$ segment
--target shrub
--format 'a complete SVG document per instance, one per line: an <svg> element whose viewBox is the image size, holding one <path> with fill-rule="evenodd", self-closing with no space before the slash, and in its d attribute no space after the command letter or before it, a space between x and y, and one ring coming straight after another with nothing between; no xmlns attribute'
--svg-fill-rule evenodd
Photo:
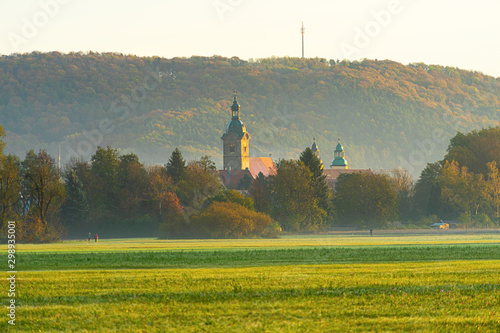
<svg viewBox="0 0 500 333"><path fill-rule="evenodd" d="M275 221L269 216L265 214L252 211L238 204L225 202L214 202L205 210L198 215L192 218L190 228L193 236L203 238L234 238L257 237L275 237L279 231L279 226L277 227Z"/></svg>

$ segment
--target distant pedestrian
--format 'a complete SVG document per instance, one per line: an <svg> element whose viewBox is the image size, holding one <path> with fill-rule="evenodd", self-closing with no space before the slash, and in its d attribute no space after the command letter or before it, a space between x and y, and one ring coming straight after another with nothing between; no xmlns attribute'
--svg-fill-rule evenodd
<svg viewBox="0 0 500 333"><path fill-rule="evenodd" d="M98 242L98 235L96 232L95 237L95 242Z"/></svg>
<svg viewBox="0 0 500 333"><path fill-rule="evenodd" d="M373 236L373 230L374 229L370 228L370 236Z"/></svg>
<svg viewBox="0 0 500 333"><path fill-rule="evenodd" d="M90 242L91 238L91 234L89 231L88 236L88 242Z"/></svg>

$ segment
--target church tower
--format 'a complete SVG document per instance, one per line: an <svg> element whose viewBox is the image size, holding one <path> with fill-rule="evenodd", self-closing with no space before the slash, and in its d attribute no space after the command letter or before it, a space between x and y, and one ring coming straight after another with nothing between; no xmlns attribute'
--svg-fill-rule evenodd
<svg viewBox="0 0 500 333"><path fill-rule="evenodd" d="M338 140L338 144L334 152L334 161L333 159L330 165L331 169L348 169L348 164L346 159L345 158L345 154L344 149L340 142L340 137Z"/></svg>
<svg viewBox="0 0 500 333"><path fill-rule="evenodd" d="M320 153L319 146L316 144L315 139L314 137L313 140L313 144L311 148L311 149L316 157L317 157L321 164L323 165L323 162L320 157Z"/></svg>
<svg viewBox="0 0 500 333"><path fill-rule="evenodd" d="M223 168L229 172L232 170L242 170L249 169L249 142L250 136L246 131L246 127L240 119L240 106L237 101L236 92L235 90L233 103L231 107L231 112L232 116L230 121L227 125L226 130L221 139L223 140Z"/></svg>

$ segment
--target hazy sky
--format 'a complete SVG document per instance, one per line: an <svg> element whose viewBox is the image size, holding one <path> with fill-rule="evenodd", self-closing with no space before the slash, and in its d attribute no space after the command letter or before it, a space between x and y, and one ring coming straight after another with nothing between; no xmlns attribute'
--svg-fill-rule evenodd
<svg viewBox="0 0 500 333"><path fill-rule="evenodd" d="M156 55L169 58L178 56L205 55L237 56L244 59L277 56L301 56L300 26L303 20L305 25L305 57L320 57L330 59L389 59L404 63L417 62L445 65L480 71L500 78L500 0L492 0L302 0L134 0L0 0L2 9L0 15L0 54L37 51L78 51L117 52L149 56Z"/></svg>

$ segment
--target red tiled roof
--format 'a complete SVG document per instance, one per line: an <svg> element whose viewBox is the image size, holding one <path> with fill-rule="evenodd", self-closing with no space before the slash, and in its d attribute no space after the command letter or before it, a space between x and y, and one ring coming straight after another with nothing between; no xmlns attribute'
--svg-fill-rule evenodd
<svg viewBox="0 0 500 333"><path fill-rule="evenodd" d="M222 181L227 187L232 188L236 188L237 185L241 178L243 178L246 173L253 179L257 178L259 173L262 172L265 177L272 175L276 173L276 167L274 161L269 157L257 157L255 158L249 158L249 170L232 170L229 177L227 170L219 170L219 175Z"/></svg>
<svg viewBox="0 0 500 333"><path fill-rule="evenodd" d="M276 172L276 166L272 159L269 157L258 157L254 158L249 158L249 170L252 175L253 179L257 178L258 174L262 172L264 176L274 175Z"/></svg>

